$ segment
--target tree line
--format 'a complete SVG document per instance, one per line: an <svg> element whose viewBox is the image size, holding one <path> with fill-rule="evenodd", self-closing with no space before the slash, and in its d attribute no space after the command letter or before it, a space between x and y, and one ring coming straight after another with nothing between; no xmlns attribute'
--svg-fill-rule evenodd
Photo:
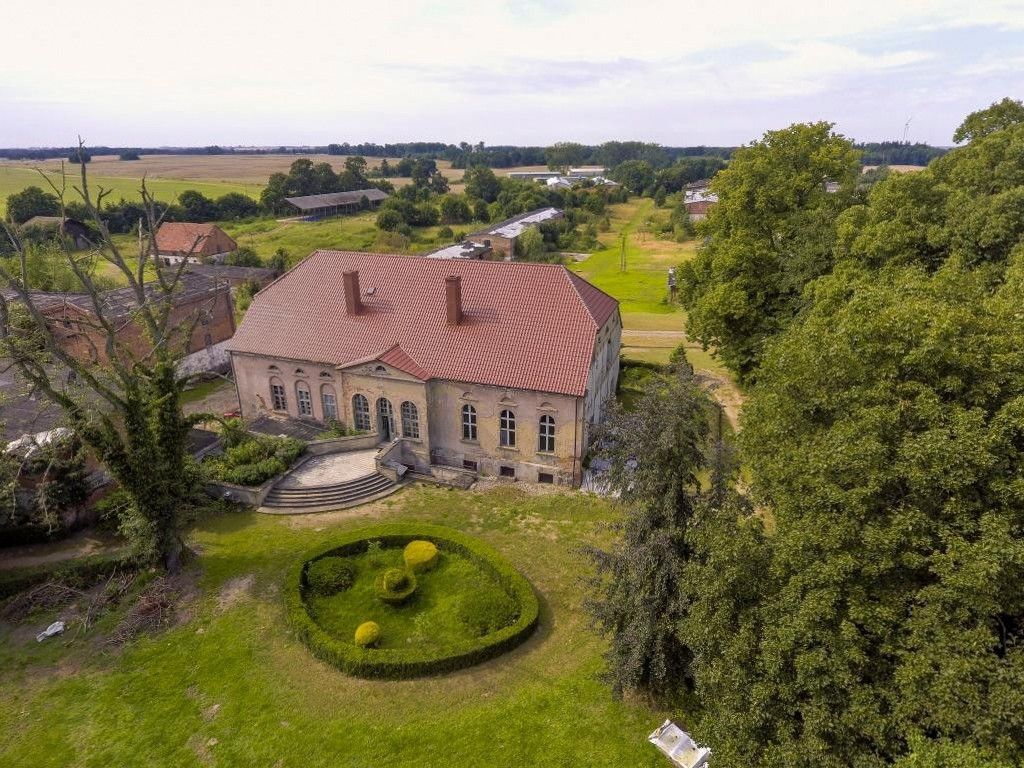
<svg viewBox="0 0 1024 768"><path fill-rule="evenodd" d="M652 381L634 412L616 411L603 435L612 461L610 479L626 506L621 536L612 548L594 552L600 569L590 610L609 637L608 676L618 692L641 689L684 711L695 735L714 749L716 766L862 766L1011 768L1024 756L1024 313L1024 104L1006 100L967 117L957 134L964 143L917 173L888 173L866 189L860 182L860 155L829 123L791 126L742 148L711 184L720 201L697 230L704 240L696 258L681 268L681 291L691 335L715 349L748 388L735 457L707 428L710 399L682 363L673 375ZM742 494L735 481L738 464L745 470Z"/></svg>

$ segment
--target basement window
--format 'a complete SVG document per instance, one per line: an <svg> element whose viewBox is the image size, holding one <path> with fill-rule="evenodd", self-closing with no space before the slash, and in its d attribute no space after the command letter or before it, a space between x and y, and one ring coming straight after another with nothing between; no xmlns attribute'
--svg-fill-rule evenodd
<svg viewBox="0 0 1024 768"><path fill-rule="evenodd" d="M478 464L476 461L468 460L463 460L463 468L474 472L478 471Z"/></svg>
<svg viewBox="0 0 1024 768"><path fill-rule="evenodd" d="M515 468L508 466L500 466L500 476L514 479L516 476Z"/></svg>
<svg viewBox="0 0 1024 768"><path fill-rule="evenodd" d="M553 474L549 473L538 473L538 483L547 484L554 484L554 478Z"/></svg>

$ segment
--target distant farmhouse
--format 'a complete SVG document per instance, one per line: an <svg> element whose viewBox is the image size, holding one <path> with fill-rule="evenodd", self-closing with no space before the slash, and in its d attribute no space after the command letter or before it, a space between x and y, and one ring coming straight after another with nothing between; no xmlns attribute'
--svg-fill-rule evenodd
<svg viewBox="0 0 1024 768"><path fill-rule="evenodd" d="M591 180L597 185L616 186L618 185L606 177L607 171L603 166L589 166L588 167L572 168L565 174L557 171L511 171L506 175L511 179L528 180L546 184L557 187L569 187L582 183L586 180Z"/></svg>
<svg viewBox="0 0 1024 768"><path fill-rule="evenodd" d="M480 231L468 234L466 238L469 242L492 249L495 258L500 258L506 260L514 260L516 251L516 241L526 230L545 222L564 218L564 212L556 208L550 207L535 210L513 217Z"/></svg>
<svg viewBox="0 0 1024 768"><path fill-rule="evenodd" d="M492 258L493 250L491 246L466 240L440 248L425 255L425 258L438 259L467 259L480 260Z"/></svg>
<svg viewBox="0 0 1024 768"><path fill-rule="evenodd" d="M622 323L617 301L563 266L330 251L317 251L256 296L228 346L244 419L261 417L322 423L335 420L391 444L396 461L419 472L442 475L453 470L547 483L579 484L592 425L601 419L605 402L615 394Z"/></svg>
<svg viewBox="0 0 1024 768"><path fill-rule="evenodd" d="M294 208L296 217L309 221L314 221L359 211L364 206L371 208L377 207L388 197L387 193L375 188L285 198L286 202Z"/></svg>
<svg viewBox="0 0 1024 768"><path fill-rule="evenodd" d="M34 231L47 235L56 235L59 231L73 248L81 250L89 247L91 238L88 227L81 221L68 217L62 218L58 216L34 216L21 225L21 232L28 233Z"/></svg>
<svg viewBox="0 0 1024 768"><path fill-rule="evenodd" d="M160 226L155 239L158 259L165 265L179 264L185 260L192 264L209 263L220 263L231 253L237 250L237 243L215 224L205 223L167 222Z"/></svg>
<svg viewBox="0 0 1024 768"><path fill-rule="evenodd" d="M710 210L718 200L718 196L709 190L709 180L703 180L686 185L684 189L684 204L691 221L701 221L706 218Z"/></svg>

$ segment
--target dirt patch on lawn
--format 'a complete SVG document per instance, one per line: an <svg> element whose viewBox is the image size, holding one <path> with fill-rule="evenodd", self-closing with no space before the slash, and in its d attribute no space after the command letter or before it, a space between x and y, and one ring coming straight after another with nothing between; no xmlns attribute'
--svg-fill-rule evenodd
<svg viewBox="0 0 1024 768"><path fill-rule="evenodd" d="M252 595L255 579L255 574L248 574L230 579L221 586L218 596L218 610L223 612L229 609L241 601L248 598Z"/></svg>

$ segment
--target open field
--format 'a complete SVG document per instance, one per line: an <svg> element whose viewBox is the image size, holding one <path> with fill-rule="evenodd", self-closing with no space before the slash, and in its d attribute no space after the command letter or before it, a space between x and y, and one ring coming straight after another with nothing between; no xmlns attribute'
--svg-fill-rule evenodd
<svg viewBox="0 0 1024 768"><path fill-rule="evenodd" d="M273 172L286 172L293 161L305 157L317 162L329 162L335 170L342 170L346 155L266 155L143 155L139 161L121 161L114 155L95 155L88 165L90 184L113 189L112 198L137 199L140 181L144 174L152 192L161 200L170 200L184 190L193 189L214 197L233 191L242 192L256 198ZM0 160L0 216L5 212L7 195L31 185L47 188L36 169L42 169L58 182L62 161L58 159L39 161ZM438 170L451 181L462 180L462 169L452 169L448 161L437 161ZM387 179L398 188L410 183L411 179L403 177ZM64 162L68 175L77 181L78 167ZM381 158L367 158L369 168L380 166ZM453 191L462 192L462 184L453 184ZM69 182L69 192L74 195Z"/></svg>
<svg viewBox="0 0 1024 768"><path fill-rule="evenodd" d="M513 485L462 493L419 485L368 507L337 513L284 517L238 512L199 521L190 539L200 553L191 570L197 591L173 628L114 651L91 635L68 644L69 634L37 645L32 634L58 615L54 611L37 614L27 626L0 625L0 764L13 766L118 765L176 766L239 765L296 767L393 765L498 768L559 766L661 766L665 759L646 742L646 735L668 715L686 722L685 713L653 710L638 702L616 702L598 678L604 642L593 633L581 608L589 566L579 546L602 541L615 514L607 503L591 496L557 491L532 495ZM307 550L328 544L335 533L370 522L398 520L440 523L479 537L500 551L536 587L542 603L541 627L523 646L490 662L453 674L397 683L352 679L313 657L286 625L282 590L285 570Z"/></svg>
<svg viewBox="0 0 1024 768"><path fill-rule="evenodd" d="M147 188L158 200L171 202L184 190L196 190L212 198L231 192L241 192L257 198L263 185L259 184L221 181L201 181L154 177L147 179ZM1 163L0 168L0 216L5 215L7 196L30 186L37 186L48 192L52 191L44 179L31 165ZM121 198L132 200L140 199L141 174L134 176L103 176L90 164L88 180L94 196L100 187L111 190L108 200L114 202ZM77 166L68 165L67 172L66 202L81 200L73 186L81 185ZM48 172L48 177L60 186L59 164L56 171Z"/></svg>

